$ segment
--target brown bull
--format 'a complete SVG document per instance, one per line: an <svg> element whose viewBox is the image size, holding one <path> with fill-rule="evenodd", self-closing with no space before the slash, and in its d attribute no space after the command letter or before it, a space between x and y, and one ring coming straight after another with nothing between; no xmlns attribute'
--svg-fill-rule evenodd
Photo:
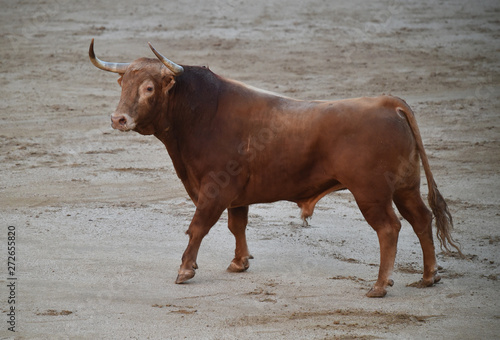
<svg viewBox="0 0 500 340"><path fill-rule="evenodd" d="M393 201L404 218L409 221L418 237L423 251L424 271L418 287L428 287L439 281L431 226L432 216L436 216L437 236L442 246L448 250L448 244L458 249L451 238L452 218L433 178L415 118L410 108L403 100L389 96L331 101L301 101L266 92L217 75L205 67L181 66L166 59L150 45L158 59L139 58L131 63L110 63L99 60L93 52L93 39L89 51L91 62L98 68L120 74L121 98L116 111L111 115L112 127L122 131L132 130L144 135L155 135L166 147L178 175L197 209L187 231L189 243L183 255L176 283L183 283L195 275L197 254L203 238L217 221L224 210L228 209L228 226L236 240L235 256L227 270L235 272L248 270L250 258L245 235L249 205L286 200L297 203L301 209L303 219L310 217L317 201L330 192L347 189L352 193L365 219L377 233L380 245L380 265L378 279L367 295L371 297L382 297L393 283L390 278L395 260L400 223L392 205ZM429 188L428 200L433 213L425 206L420 193L420 159L423 165Z"/></svg>

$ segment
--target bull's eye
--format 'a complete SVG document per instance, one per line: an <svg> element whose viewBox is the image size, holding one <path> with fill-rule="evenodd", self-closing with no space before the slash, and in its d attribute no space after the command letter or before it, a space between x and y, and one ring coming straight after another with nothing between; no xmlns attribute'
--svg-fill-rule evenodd
<svg viewBox="0 0 500 340"><path fill-rule="evenodd" d="M153 91L153 87L152 86L148 86L146 90L149 92L152 92Z"/></svg>

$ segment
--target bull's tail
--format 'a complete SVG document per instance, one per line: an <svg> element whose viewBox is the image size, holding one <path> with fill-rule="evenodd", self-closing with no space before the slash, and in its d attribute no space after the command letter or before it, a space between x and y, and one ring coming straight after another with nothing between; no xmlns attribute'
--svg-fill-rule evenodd
<svg viewBox="0 0 500 340"><path fill-rule="evenodd" d="M457 250L460 256L464 257L459 247L451 236L451 232L453 228L453 221L446 202L445 200L439 191L434 179L423 144L420 132L413 112L409 106L403 101L404 105L405 106L396 108L397 112L405 116L408 122L416 142L417 148L422 162L428 185L428 202L435 217L435 222L437 230L436 233L438 239L440 243L441 249L451 252L449 245Z"/></svg>

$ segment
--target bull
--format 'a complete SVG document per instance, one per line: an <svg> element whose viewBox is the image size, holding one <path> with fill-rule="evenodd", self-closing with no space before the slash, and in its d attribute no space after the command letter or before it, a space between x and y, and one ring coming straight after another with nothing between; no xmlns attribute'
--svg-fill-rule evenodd
<svg viewBox="0 0 500 340"><path fill-rule="evenodd" d="M287 200L298 204L305 222L313 213L315 204L328 193L346 189L350 191L366 221L377 233L380 249L380 263L377 281L367 293L368 297L383 297L393 282L391 276L395 261L398 237L401 225L393 207L393 202L402 216L410 223L419 240L423 254L423 278L414 285L427 288L442 279L438 273L432 229L433 215L436 221L436 234L442 248L450 251L449 245L461 252L450 234L454 224L447 205L434 180L416 120L410 107L401 99L391 96L330 101L308 101L292 99L252 87L240 82L219 76L206 67L178 65L165 57L149 44L156 58L141 58L129 63L115 63L102 61L95 56L93 38L89 50L90 60L97 68L119 74L118 82L122 88L120 102L111 117L112 128L122 131L135 131L143 135L153 135L165 145L177 174L197 209L186 232L189 242L183 254L176 283L184 283L195 276L198 251L202 240L227 208L228 226L236 240L235 255L228 268L229 272L243 272L249 268L250 255L246 238L249 205ZM427 180L429 210L423 201L420 191L420 161Z"/></svg>

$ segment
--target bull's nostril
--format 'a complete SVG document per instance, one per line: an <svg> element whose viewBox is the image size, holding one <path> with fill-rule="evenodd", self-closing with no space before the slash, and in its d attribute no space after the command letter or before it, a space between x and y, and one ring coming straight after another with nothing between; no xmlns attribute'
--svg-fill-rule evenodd
<svg viewBox="0 0 500 340"><path fill-rule="evenodd" d="M127 124L127 120L126 116L122 115L118 116L112 116L111 118L112 124L123 126L126 126Z"/></svg>

